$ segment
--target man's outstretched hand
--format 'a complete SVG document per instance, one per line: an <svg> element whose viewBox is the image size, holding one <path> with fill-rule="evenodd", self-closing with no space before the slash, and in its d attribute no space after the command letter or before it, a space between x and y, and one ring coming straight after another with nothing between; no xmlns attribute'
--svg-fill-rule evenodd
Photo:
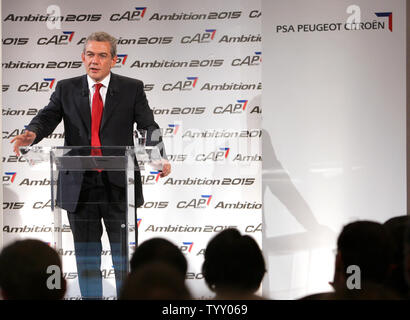
<svg viewBox="0 0 410 320"><path fill-rule="evenodd" d="M163 159L162 162L163 162L162 165L162 174L161 172L160 177L165 177L170 174L171 170L171 166L169 162L167 160Z"/></svg>
<svg viewBox="0 0 410 320"><path fill-rule="evenodd" d="M24 133L17 136L12 139L10 143L14 143L13 149L16 155L19 156L20 156L20 151L18 147L31 145L34 141L36 137L36 135L34 132L26 130Z"/></svg>

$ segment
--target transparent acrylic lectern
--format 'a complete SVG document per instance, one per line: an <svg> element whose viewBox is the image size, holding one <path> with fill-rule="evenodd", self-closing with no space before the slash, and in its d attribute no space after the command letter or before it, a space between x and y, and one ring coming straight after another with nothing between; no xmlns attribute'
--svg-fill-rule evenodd
<svg viewBox="0 0 410 320"><path fill-rule="evenodd" d="M67 194L76 188L81 188L81 180L75 179L89 172L98 172L107 171L107 175L111 175L118 180L124 179L122 184L125 188L125 198L120 205L125 209L125 223L121 223L120 227L126 229L121 239L127 252L122 254L127 257L126 269L129 273L129 263L136 244L135 239L137 224L135 213L135 177L140 175L135 175L136 171L145 170L146 166L158 171L162 169L161 155L158 146L137 146L115 147L43 147L39 146L21 147L20 151L31 166L42 165L49 165L51 192L51 208L53 215L53 237L52 242L58 252L64 252L64 238L67 227L62 221L62 207L74 207L81 204L71 203ZM67 180L68 175L74 178ZM76 182L80 186L75 186Z"/></svg>

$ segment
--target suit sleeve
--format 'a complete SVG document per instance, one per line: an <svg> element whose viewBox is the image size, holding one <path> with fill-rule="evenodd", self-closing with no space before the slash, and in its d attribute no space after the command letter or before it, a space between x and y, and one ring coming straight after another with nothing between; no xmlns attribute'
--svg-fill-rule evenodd
<svg viewBox="0 0 410 320"><path fill-rule="evenodd" d="M39 111L39 113L33 118L29 124L26 129L35 133L36 133L36 138L33 144L36 144L46 137L53 133L53 132L60 122L61 122L63 113L62 111L61 96L61 87L60 82L58 82L54 91L50 98L49 104Z"/></svg>
<svg viewBox="0 0 410 320"><path fill-rule="evenodd" d="M137 124L137 129L143 129L147 130L147 137L146 146L156 146L159 148L161 155L164 159L168 159L167 158L161 132L159 125L155 122L153 112L149 106L144 90L144 86L142 82L140 82L136 93L136 102L134 111L135 117L134 119Z"/></svg>

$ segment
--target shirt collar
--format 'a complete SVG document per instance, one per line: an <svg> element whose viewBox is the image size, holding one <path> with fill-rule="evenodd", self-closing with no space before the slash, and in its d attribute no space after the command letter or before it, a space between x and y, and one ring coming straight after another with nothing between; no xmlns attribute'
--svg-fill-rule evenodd
<svg viewBox="0 0 410 320"><path fill-rule="evenodd" d="M98 83L100 83L106 88L108 88L109 82L110 82L111 74L110 72L103 80ZM94 86L97 82L96 82L88 75L87 74L87 78L89 90L92 90Z"/></svg>

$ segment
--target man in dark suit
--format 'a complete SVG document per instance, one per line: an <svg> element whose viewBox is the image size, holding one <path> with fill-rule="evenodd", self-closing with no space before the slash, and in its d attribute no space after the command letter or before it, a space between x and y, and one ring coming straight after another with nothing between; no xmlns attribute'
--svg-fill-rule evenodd
<svg viewBox="0 0 410 320"><path fill-rule="evenodd" d="M19 155L19 147L38 143L52 133L61 120L65 121L65 146L130 146L134 145L133 134L134 122L138 129L147 129L147 145L159 145L163 159L161 177L167 176L172 170L163 150L161 136L157 134L159 127L155 121L144 92L143 83L138 80L110 73L117 60L116 47L116 39L104 32L95 32L87 38L82 55L82 60L86 70L86 75L59 81L48 105L33 118L23 134L15 137L12 141L15 153ZM83 298L102 298L101 256L101 238L103 230L101 220L103 220L110 243L118 295L121 283L126 277L126 264L125 219L125 176L123 172L111 172L94 170L85 172L61 172L59 176L57 199L58 206L68 211L68 217L73 234L80 288ZM135 195L136 207L143 205L142 187L140 174L138 171L135 175Z"/></svg>

